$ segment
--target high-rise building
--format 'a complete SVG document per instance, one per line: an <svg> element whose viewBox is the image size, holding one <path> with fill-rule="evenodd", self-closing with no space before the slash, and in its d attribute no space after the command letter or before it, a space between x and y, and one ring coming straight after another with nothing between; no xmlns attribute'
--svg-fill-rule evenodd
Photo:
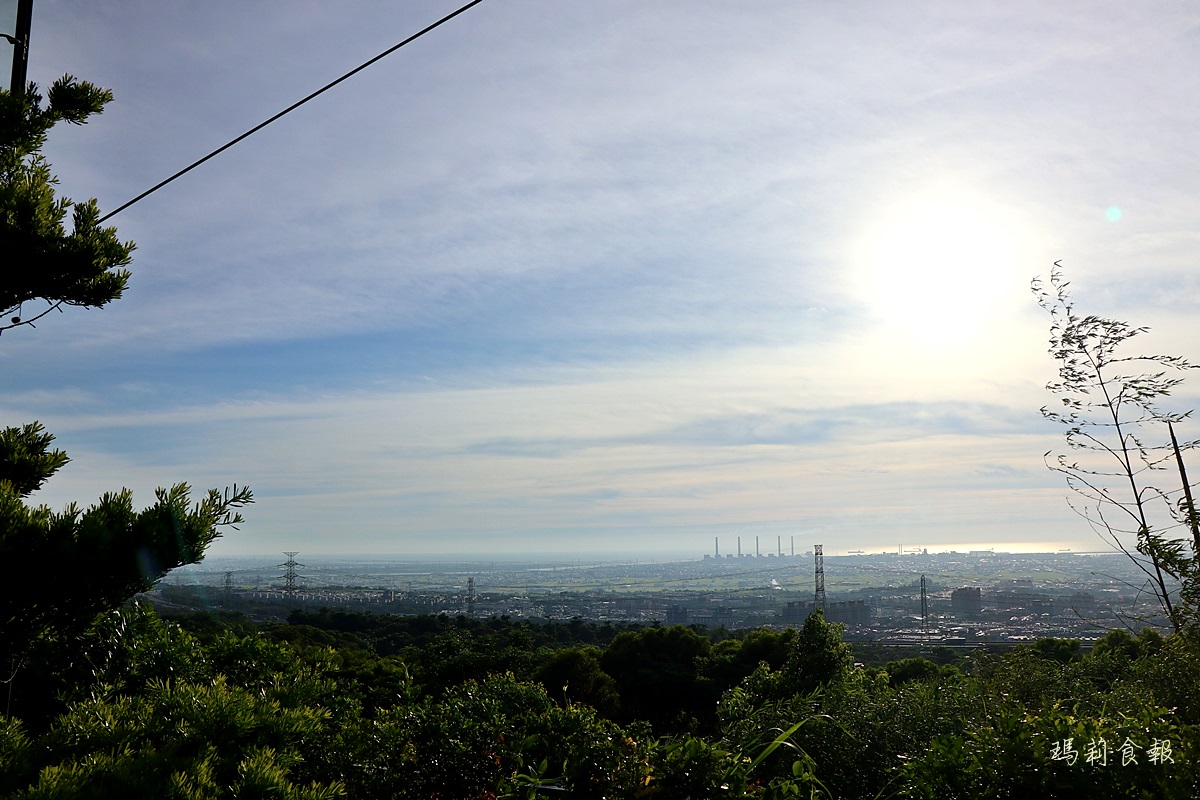
<svg viewBox="0 0 1200 800"><path fill-rule="evenodd" d="M982 600L981 589L977 587L964 587L951 591L951 606L953 611L960 614L977 615L982 612Z"/></svg>

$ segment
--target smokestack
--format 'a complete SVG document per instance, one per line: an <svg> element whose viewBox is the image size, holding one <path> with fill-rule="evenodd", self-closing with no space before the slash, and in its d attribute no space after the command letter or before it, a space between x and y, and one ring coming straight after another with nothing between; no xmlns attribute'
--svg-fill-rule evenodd
<svg viewBox="0 0 1200 800"><path fill-rule="evenodd" d="M741 539L739 535L737 538L737 550L738 558L742 558Z"/></svg>
<svg viewBox="0 0 1200 800"><path fill-rule="evenodd" d="M777 536L777 556L781 557L782 555L781 540L781 536Z"/></svg>
<svg viewBox="0 0 1200 800"><path fill-rule="evenodd" d="M757 536L755 537L756 553L756 558L760 557L759 541L759 537Z"/></svg>
<svg viewBox="0 0 1200 800"><path fill-rule="evenodd" d="M794 539L794 535L790 537L791 551L791 557L795 557Z"/></svg>
<svg viewBox="0 0 1200 800"><path fill-rule="evenodd" d="M719 544L719 537L715 537L715 558L720 559Z"/></svg>

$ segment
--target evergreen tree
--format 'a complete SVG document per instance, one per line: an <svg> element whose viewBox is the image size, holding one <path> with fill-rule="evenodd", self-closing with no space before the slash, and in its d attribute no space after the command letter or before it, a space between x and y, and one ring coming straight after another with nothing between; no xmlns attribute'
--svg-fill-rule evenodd
<svg viewBox="0 0 1200 800"><path fill-rule="evenodd" d="M33 664L35 649L44 654L53 650L38 645L68 641L87 627L99 614L152 587L171 568L199 561L222 527L241 522L237 509L253 500L248 489L212 490L193 504L187 483L158 490L155 504L136 512L128 489L106 494L84 511L74 503L57 513L44 506L26 505L26 499L69 461L64 451L51 448L53 437L37 422L0 430L0 658L7 656L8 709L12 707L14 678L22 668L54 673L55 663ZM61 306L101 307L120 297L127 283L133 242L120 242L114 228L101 228L95 200L79 204L55 195L56 180L40 151L52 126L60 122L82 124L113 98L110 92L67 75L52 84L46 104L33 83L20 95L0 91L0 249L7 265L0 279L0 331L30 323ZM71 231L63 222L72 213ZM26 313L25 304L38 304Z"/></svg>
<svg viewBox="0 0 1200 800"><path fill-rule="evenodd" d="M94 199L79 204L55 195L56 178L40 151L51 128L60 121L81 125L113 99L110 92L67 75L52 84L45 104L34 83L22 95L0 90L0 240L7 264L0 286L0 331L27 324L64 305L98 308L120 297L127 283L133 243L119 241L114 227L100 227L100 212ZM72 216L72 229L68 232L64 222L69 211Z"/></svg>
<svg viewBox="0 0 1200 800"><path fill-rule="evenodd" d="M192 505L186 483L157 491L157 503L141 512L134 511L132 493L126 490L106 494L85 511L73 503L57 514L45 506L27 506L24 499L69 460L63 451L49 449L53 438L37 423L0 430L0 647L18 656L41 636L78 634L97 615L152 587L169 569L199 561L222 527L242 521L236 509L252 500L249 489L210 490L204 498Z"/></svg>
<svg viewBox="0 0 1200 800"><path fill-rule="evenodd" d="M791 651L782 671L787 691L794 694L807 694L822 685L841 678L850 671L853 665L850 646L842 640L842 625L827 623L819 610L811 613L791 645Z"/></svg>

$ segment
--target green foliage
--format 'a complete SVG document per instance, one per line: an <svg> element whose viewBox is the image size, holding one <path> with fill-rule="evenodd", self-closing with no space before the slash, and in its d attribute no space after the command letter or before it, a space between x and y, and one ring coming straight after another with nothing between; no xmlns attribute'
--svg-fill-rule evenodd
<svg viewBox="0 0 1200 800"><path fill-rule="evenodd" d="M781 633L767 629L754 629L748 632L742 632L741 638L727 638L716 644L701 665L702 674L713 682L717 691L724 692L734 687L754 672L760 663L764 663L774 670L780 669L788 658L796 633L795 629L789 628Z"/></svg>
<svg viewBox="0 0 1200 800"><path fill-rule="evenodd" d="M787 656L775 669L767 659L719 701L719 729L656 736L644 720L618 725L569 693L590 679L610 688L601 650L587 647L546 648L537 629L528 629L524 644L546 681L545 687L510 674L481 676L434 694L420 690L403 660L359 646L374 636L363 618L350 639L333 638L334 650L307 625L286 626L298 635L284 642L242 627L196 636L139 605L105 615L57 655L61 708L54 718L35 726L9 718L0 725L0 797L153 796L196 798L261 797L450 798L628 797L637 800L688 798L907 797L1195 797L1200 728L1200 644L1189 636L1111 633L1082 658L1068 640L1053 640L979 657L970 675L911 658L871 671L849 664L838 631L819 616L787 639ZM744 644L697 644L691 630L658 628L612 639L632 658L640 653L669 665L680 683L687 663L697 676L719 658L737 660ZM425 643L436 650L450 632L516 644L525 626L515 622L430 620ZM1067 764L1053 755L1070 738L1082 762L1089 742L1107 741L1110 765ZM1147 762L1154 741L1171 743L1174 763ZM1120 747L1127 737L1138 746L1138 764L1120 765ZM760 642L775 659L779 634L742 638ZM817 687L808 693L793 691L809 680ZM420 661L422 649L410 644L410 657ZM376 616L383 628L399 623Z"/></svg>
<svg viewBox="0 0 1200 800"><path fill-rule="evenodd" d="M299 762L301 742L320 731L327 715L317 710L289 705L269 693L265 697L230 685L221 677L206 685L154 681L141 695L89 699L72 706L38 742L37 771L26 788L9 796L24 798L89 798L173 796L182 798L265 797L308 799L340 797L344 794L339 783L296 785L288 776Z"/></svg>
<svg viewBox="0 0 1200 800"><path fill-rule="evenodd" d="M709 639L682 625L625 632L616 636L605 651L600 661L602 669L615 680L620 696L622 721L646 720L661 732L682 732L697 729L715 722L713 713L719 693L718 688L700 673L700 667L710 650Z"/></svg>
<svg viewBox="0 0 1200 800"><path fill-rule="evenodd" d="M334 674L339 684L349 683L359 688L358 698L363 707L363 713L372 716L383 710L415 701L419 693L407 664L397 657L375 657L360 651L341 651L336 654L340 665Z"/></svg>
<svg viewBox="0 0 1200 800"><path fill-rule="evenodd" d="M1200 727L1200 671L1200 640L1193 635L1183 636L1176 635L1165 639L1159 649L1140 658L1130 669L1128 685L1140 696L1152 699L1156 704L1174 709L1174 713L1183 724L1195 727Z"/></svg>
<svg viewBox="0 0 1200 800"><path fill-rule="evenodd" d="M141 694L153 683L162 681L195 682L210 680L216 676L207 653L203 651L195 638L179 627L164 621L152 609L135 602L130 607L109 612L100 616L85 634L72 642L72 646L82 657L76 660L87 672L74 675L77 688L87 687L87 695Z"/></svg>
<svg viewBox="0 0 1200 800"><path fill-rule="evenodd" d="M1125 661L1131 661L1139 657L1142 653L1142 644L1127 631L1123 629L1114 629L1105 634L1101 639L1097 640L1093 647L1092 652L1092 657L1115 657Z"/></svg>
<svg viewBox="0 0 1200 800"><path fill-rule="evenodd" d="M354 756L359 771L348 780L352 796L410 798L481 798L500 788L512 797L533 785L554 781L579 798L630 797L645 784L648 768L635 740L612 723L600 720L592 709L578 705L560 707L537 685L520 683L510 675L463 683L439 702L429 701L395 708L366 725L356 738L363 748Z"/></svg>
<svg viewBox="0 0 1200 800"><path fill-rule="evenodd" d="M22 675L20 701L14 706L27 723L40 730L72 703L95 697L139 696L156 682L207 683L220 678L233 686L262 694L273 692L296 703L306 703L330 709L340 708L357 698L356 684L348 680L338 688L331 678L340 673L337 655L331 651L315 649L300 653L285 645L275 644L255 634L244 636L227 630L206 644L178 626L159 617L152 608L136 602L127 607L101 615L87 631L70 639L43 639L29 657L30 665L53 665L52 669L26 669Z"/></svg>
<svg viewBox="0 0 1200 800"><path fill-rule="evenodd" d="M644 795L659 800L706 800L710 798L807 798L828 797L828 792L814 774L812 759L794 743L793 736L810 720L803 720L785 729L768 729L756 740L739 745L687 736L663 741L652 751L651 760L653 774ZM777 755L786 768L773 773L764 768L764 764Z"/></svg>
<svg viewBox="0 0 1200 800"><path fill-rule="evenodd" d="M751 708L774 702L780 702L811 695L830 683L839 681L848 675L853 668L851 648L841 640L842 626L825 622L821 611L814 611L806 620L804 625L788 643L788 654L780 668L773 671L767 662L763 662L741 685L737 693L727 696L721 703L728 708L731 703L746 704Z"/></svg>
<svg viewBox="0 0 1200 800"><path fill-rule="evenodd" d="M1129 713L1094 715L1055 705L1036 713L1024 713L1014 704L999 705L985 718L972 721L961 735L936 737L924 753L905 766L906 797L951 800L971 798L1083 798L1104 797L1191 798L1200 786L1200 773L1196 765L1200 731L1179 726L1169 710L1143 702ZM1169 742L1171 763L1154 763L1150 748Z"/></svg>
<svg viewBox="0 0 1200 800"><path fill-rule="evenodd" d="M128 282L133 242L120 242L113 227L101 227L99 210L94 199L77 205L67 198L56 198L54 188L57 181L40 152L50 129L58 122L81 124L111 101L112 93L67 75L52 84L46 106L35 85L19 96L0 90L0 247L9 266L0 287L0 311L5 317L0 330L31 322L61 304L98 308L120 297ZM23 305L34 300L45 300L47 308L34 310L30 318L23 318ZM64 223L69 211L73 218L69 233Z"/></svg>
<svg viewBox="0 0 1200 800"><path fill-rule="evenodd" d="M39 423L35 422L19 427L11 427L0 430L0 481L8 481L18 497L26 497L38 489L54 474L70 460L64 451L48 448L54 437Z"/></svg>
<svg viewBox="0 0 1200 800"><path fill-rule="evenodd" d="M890 685L894 687L910 681L928 681L935 680L942 674L937 664L925 658L909 658L886 664L885 670Z"/></svg>
<svg viewBox="0 0 1200 800"><path fill-rule="evenodd" d="M0 796L10 797L27 782L26 778L34 773L33 763L35 756L33 744L25 731L23 723L18 718L7 716L0 716Z"/></svg>
<svg viewBox="0 0 1200 800"><path fill-rule="evenodd" d="M733 691L723 701L724 736L728 742L751 741L758 731L784 727L799 719L809 720L793 737L794 744L811 758L813 775L835 797L870 797L893 790L899 767L918 752L935 736L961 731L964 721L977 712L979 701L977 688L970 680L959 677L907 681L892 687L884 670L874 674L863 670L853 670L806 696L796 696L748 706L737 703L745 688ZM777 759L764 765L769 774L785 773L789 765ZM753 687L753 677L743 687Z"/></svg>
<svg viewBox="0 0 1200 800"><path fill-rule="evenodd" d="M207 643L226 633L232 633L244 636L255 632L259 629L250 618L240 612L217 609L204 611L182 611L163 609L159 612L164 620L168 620L194 636L201 641Z"/></svg>
<svg viewBox="0 0 1200 800"><path fill-rule="evenodd" d="M1004 654L981 654L977 659L976 673L982 686L987 687L989 696L1004 699L1017 704L1023 709L1036 710L1057 702L1094 696L1092 685L1074 679L1089 674L1080 666L1044 657L1030 646L1015 648Z"/></svg>
<svg viewBox="0 0 1200 800"><path fill-rule="evenodd" d="M737 653L738 659L744 663L756 665L765 662L773 668L780 668L789 655L796 632L794 628L789 628L781 632L761 628L749 631L740 640L740 646Z"/></svg>
<svg viewBox="0 0 1200 800"><path fill-rule="evenodd" d="M14 795L0 791L0 796L71 797L89 787L81 796L144 796L227 797L235 786L243 796L292 797L339 797L338 778L351 770L342 726L362 719L355 681L336 682L337 661L329 651L298 653L287 646L226 632L207 645L142 606L105 615L75 643L76 657L55 670L59 697L65 703L56 719L40 725L37 738L23 747L19 736L8 737L9 752L0 754L0 776Z"/></svg>
<svg viewBox="0 0 1200 800"><path fill-rule="evenodd" d="M535 678L553 698L561 697L565 705L574 702L583 703L597 710L603 716L612 718L619 712L620 698L616 681L601 668L601 651L596 647L560 648L547 655L535 674Z"/></svg>
<svg viewBox="0 0 1200 800"><path fill-rule="evenodd" d="M1079 640L1044 637L1035 641L1032 646L1033 653L1041 658L1048 659L1064 664L1079 660L1082 656L1081 644Z"/></svg>
<svg viewBox="0 0 1200 800"><path fill-rule="evenodd" d="M1164 641L1154 632L1133 637L1124 631L1108 633L1088 657L1072 657L1059 639L1054 646L1018 648L1006 654L983 658L972 681L980 695L963 716L961 731L936 735L903 770L905 796L926 798L1077 797L1194 797L1200 785L1192 754L1199 743L1195 713L1200 710L1200 691L1194 678L1200 668L1194 643L1178 635ZM1157 741L1170 741L1176 763L1152 764L1145 751ZM1054 757L1055 745L1061 752L1067 739L1079 753L1074 765ZM1119 748L1128 741L1139 749L1138 763L1124 763ZM1086 761L1089 743L1098 757L1102 740L1108 753L1108 765Z"/></svg>
<svg viewBox="0 0 1200 800"><path fill-rule="evenodd" d="M826 622L819 611L814 611L806 620L803 627L792 643L789 656L783 667L784 683L788 691L798 694L810 692L823 685L841 678L849 672L853 664L850 646L841 640L842 626Z"/></svg>
<svg viewBox="0 0 1200 800"><path fill-rule="evenodd" d="M52 474L65 459L59 451L48 450L52 437L35 424L3 430L4 452L14 455L16 465L2 468L20 476L17 483L0 478L0 644L6 652L19 656L41 637L74 636L84 629L97 615L152 587L171 568L200 561L207 546L220 534L220 528L242 521L236 510L253 500L249 489L213 490L193 504L187 484L156 490L156 504L140 512L134 510L132 495L128 490L105 494L98 503L83 511L73 503L57 514L45 506L29 507L24 502L25 495ZM28 582L27 577L44 571L47 564L55 565L55 582Z"/></svg>

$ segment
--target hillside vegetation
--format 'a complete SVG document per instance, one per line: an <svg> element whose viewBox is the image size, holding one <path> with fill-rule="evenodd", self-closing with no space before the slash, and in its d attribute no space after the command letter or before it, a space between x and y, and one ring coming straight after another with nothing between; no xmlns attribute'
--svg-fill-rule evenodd
<svg viewBox="0 0 1200 800"><path fill-rule="evenodd" d="M577 621L544 624L497 619L377 616L331 611L293 614L289 623L256 627L243 617L196 615L167 620L141 604L104 615L81 639L43 640L10 682L9 713L0 725L0 796L20 798L134 797L411 798L790 798L1200 797L1200 644L1187 634L1111 632L1086 656L1069 640L1052 640L941 664L918 656L871 667L857 662L838 629L814 613L799 630L704 631L685 627L621 627Z"/></svg>

